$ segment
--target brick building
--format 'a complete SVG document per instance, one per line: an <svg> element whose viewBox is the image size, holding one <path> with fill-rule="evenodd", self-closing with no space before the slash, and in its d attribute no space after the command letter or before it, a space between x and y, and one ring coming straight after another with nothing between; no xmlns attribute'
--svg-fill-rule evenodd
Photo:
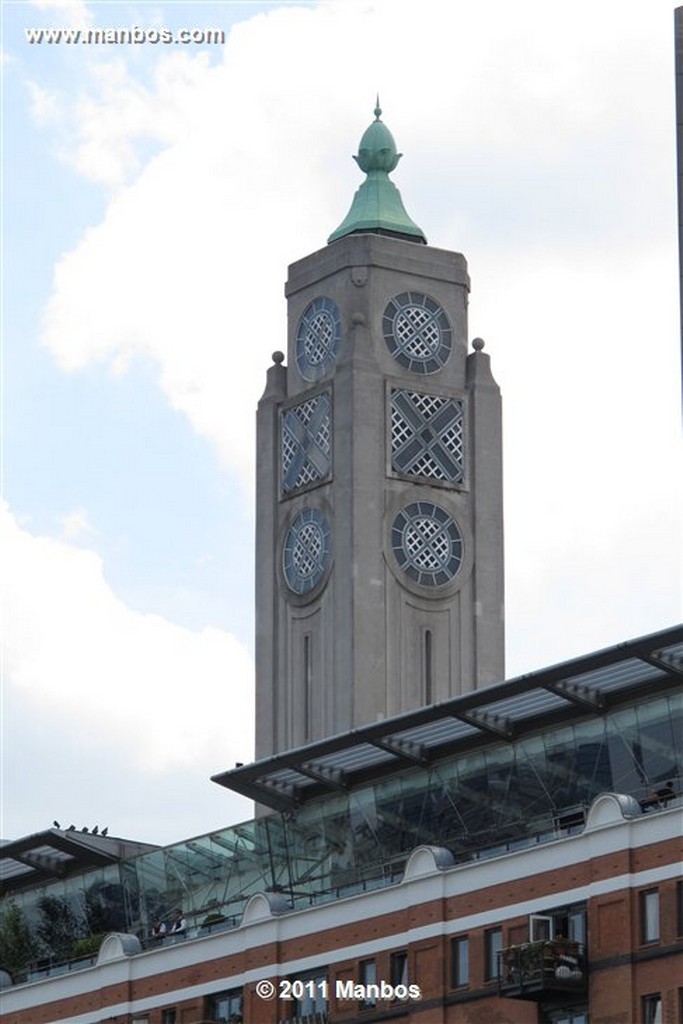
<svg viewBox="0 0 683 1024"><path fill-rule="evenodd" d="M220 779L280 808L246 823L163 849L127 851L115 839L95 837L109 858L81 849L90 837L53 830L3 848L3 882L28 923L40 918L44 897L67 904L80 924L96 911L115 928L91 957L32 965L3 989L3 1019L9 1024L102 1024L187 1024L234 1019L260 1024L379 1021L541 1024L679 1024L683 1007L683 801L681 787L683 704L680 682L683 628L677 628L361 729L349 734L234 770ZM168 918L181 902L187 928L179 937L149 938L154 913ZM273 985L280 998L259 998L258 981Z"/></svg>

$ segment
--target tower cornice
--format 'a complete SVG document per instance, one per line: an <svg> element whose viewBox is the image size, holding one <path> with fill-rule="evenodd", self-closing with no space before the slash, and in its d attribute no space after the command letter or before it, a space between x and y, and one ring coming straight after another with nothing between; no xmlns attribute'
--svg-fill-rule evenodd
<svg viewBox="0 0 683 1024"><path fill-rule="evenodd" d="M285 290L286 297L310 285L347 268L370 266L402 273L439 280L464 287L469 291L470 281L465 257L460 253L428 246L417 246L404 240L377 234L358 234L347 236L291 264Z"/></svg>

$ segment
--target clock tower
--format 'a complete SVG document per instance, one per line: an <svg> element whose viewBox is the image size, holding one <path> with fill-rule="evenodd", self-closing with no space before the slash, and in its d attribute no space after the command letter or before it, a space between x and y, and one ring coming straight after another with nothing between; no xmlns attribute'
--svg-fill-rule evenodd
<svg viewBox="0 0 683 1024"><path fill-rule="evenodd" d="M429 247L420 228L410 219L390 175L401 157L378 109L355 158L366 178L354 197L350 211L325 248L291 265L287 282L288 322L287 357L276 351L257 415L256 647L256 757L262 758L504 679L501 397L480 339L467 343L468 271L463 255Z"/></svg>

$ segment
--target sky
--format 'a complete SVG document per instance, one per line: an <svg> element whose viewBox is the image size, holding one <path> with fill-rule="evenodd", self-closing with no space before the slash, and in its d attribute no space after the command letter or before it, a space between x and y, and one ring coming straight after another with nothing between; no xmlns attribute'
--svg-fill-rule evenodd
<svg viewBox="0 0 683 1024"><path fill-rule="evenodd" d="M3 95L2 530L3 798L0 833L7 840L60 824L109 826L110 834L166 844L252 817L251 804L208 781L211 774L253 758L253 648L254 414L273 350L286 348L286 265L320 248L345 215L362 177L352 158L380 93L384 119L404 156L393 176L410 214L434 246L465 253L472 280L469 335L483 337L504 397L507 677L670 626L681 619L680 384L672 3L661 0L578 0L568 7L541 0L421 0L328 0L306 3L4 2L2 6ZM97 44L29 42L27 29L135 29L144 42ZM225 42L161 43L162 29L176 38L182 29L222 29Z"/></svg>

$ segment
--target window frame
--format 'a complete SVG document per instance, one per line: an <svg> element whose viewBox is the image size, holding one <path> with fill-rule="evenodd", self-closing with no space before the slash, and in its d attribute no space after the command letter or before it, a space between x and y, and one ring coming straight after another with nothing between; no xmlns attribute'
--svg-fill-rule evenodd
<svg viewBox="0 0 683 1024"><path fill-rule="evenodd" d="M372 984L377 985L377 962L375 958L370 958L359 961L358 966L358 973L359 983L365 987ZM377 1002L377 996L372 996L368 997L367 994L360 1000L359 1008L363 1010L376 1008Z"/></svg>
<svg viewBox="0 0 683 1024"><path fill-rule="evenodd" d="M542 941L552 941L555 937L555 923L553 915L548 914L529 914L529 942Z"/></svg>
<svg viewBox="0 0 683 1024"><path fill-rule="evenodd" d="M641 1010L642 1024L663 1024L664 1019L663 1014L663 1003L661 993L652 993L641 996Z"/></svg>
<svg viewBox="0 0 683 1024"><path fill-rule="evenodd" d="M646 890L642 890L639 895L640 911L640 939L641 945L651 945L660 942L661 932L660 897L658 888L651 888Z"/></svg>
<svg viewBox="0 0 683 1024"><path fill-rule="evenodd" d="M503 946L503 929L501 927L484 930L484 978L485 982L491 982L498 981L500 977L500 956Z"/></svg>
<svg viewBox="0 0 683 1024"><path fill-rule="evenodd" d="M409 962L407 950L399 950L390 954L390 984L395 988L399 985L408 985L409 981ZM401 964L400 973L395 969L398 964Z"/></svg>
<svg viewBox="0 0 683 1024"><path fill-rule="evenodd" d="M294 996L292 1000L292 1017L314 1016L318 1013L326 1013L329 1009L329 999L321 993L320 983L330 984L327 968L318 968L287 976L290 982L300 981L306 984L314 981L315 996L311 996L308 992L301 998Z"/></svg>
<svg viewBox="0 0 683 1024"><path fill-rule="evenodd" d="M450 988L464 988L470 985L469 977L470 973L469 966L469 935L462 935L451 938ZM460 955L464 949L464 958ZM464 971L460 970L464 965Z"/></svg>
<svg viewBox="0 0 683 1024"><path fill-rule="evenodd" d="M243 988L239 988L227 989L212 993L205 997L205 1012L207 1020L220 1024L224 1021L230 1022L237 1014L243 1017L244 1009L244 995ZM233 1000L239 1000L239 1008L236 1010L232 1009L230 1005L227 1006L228 1016L224 1018L217 1016L218 1009L217 1003L224 1000L229 1003Z"/></svg>

